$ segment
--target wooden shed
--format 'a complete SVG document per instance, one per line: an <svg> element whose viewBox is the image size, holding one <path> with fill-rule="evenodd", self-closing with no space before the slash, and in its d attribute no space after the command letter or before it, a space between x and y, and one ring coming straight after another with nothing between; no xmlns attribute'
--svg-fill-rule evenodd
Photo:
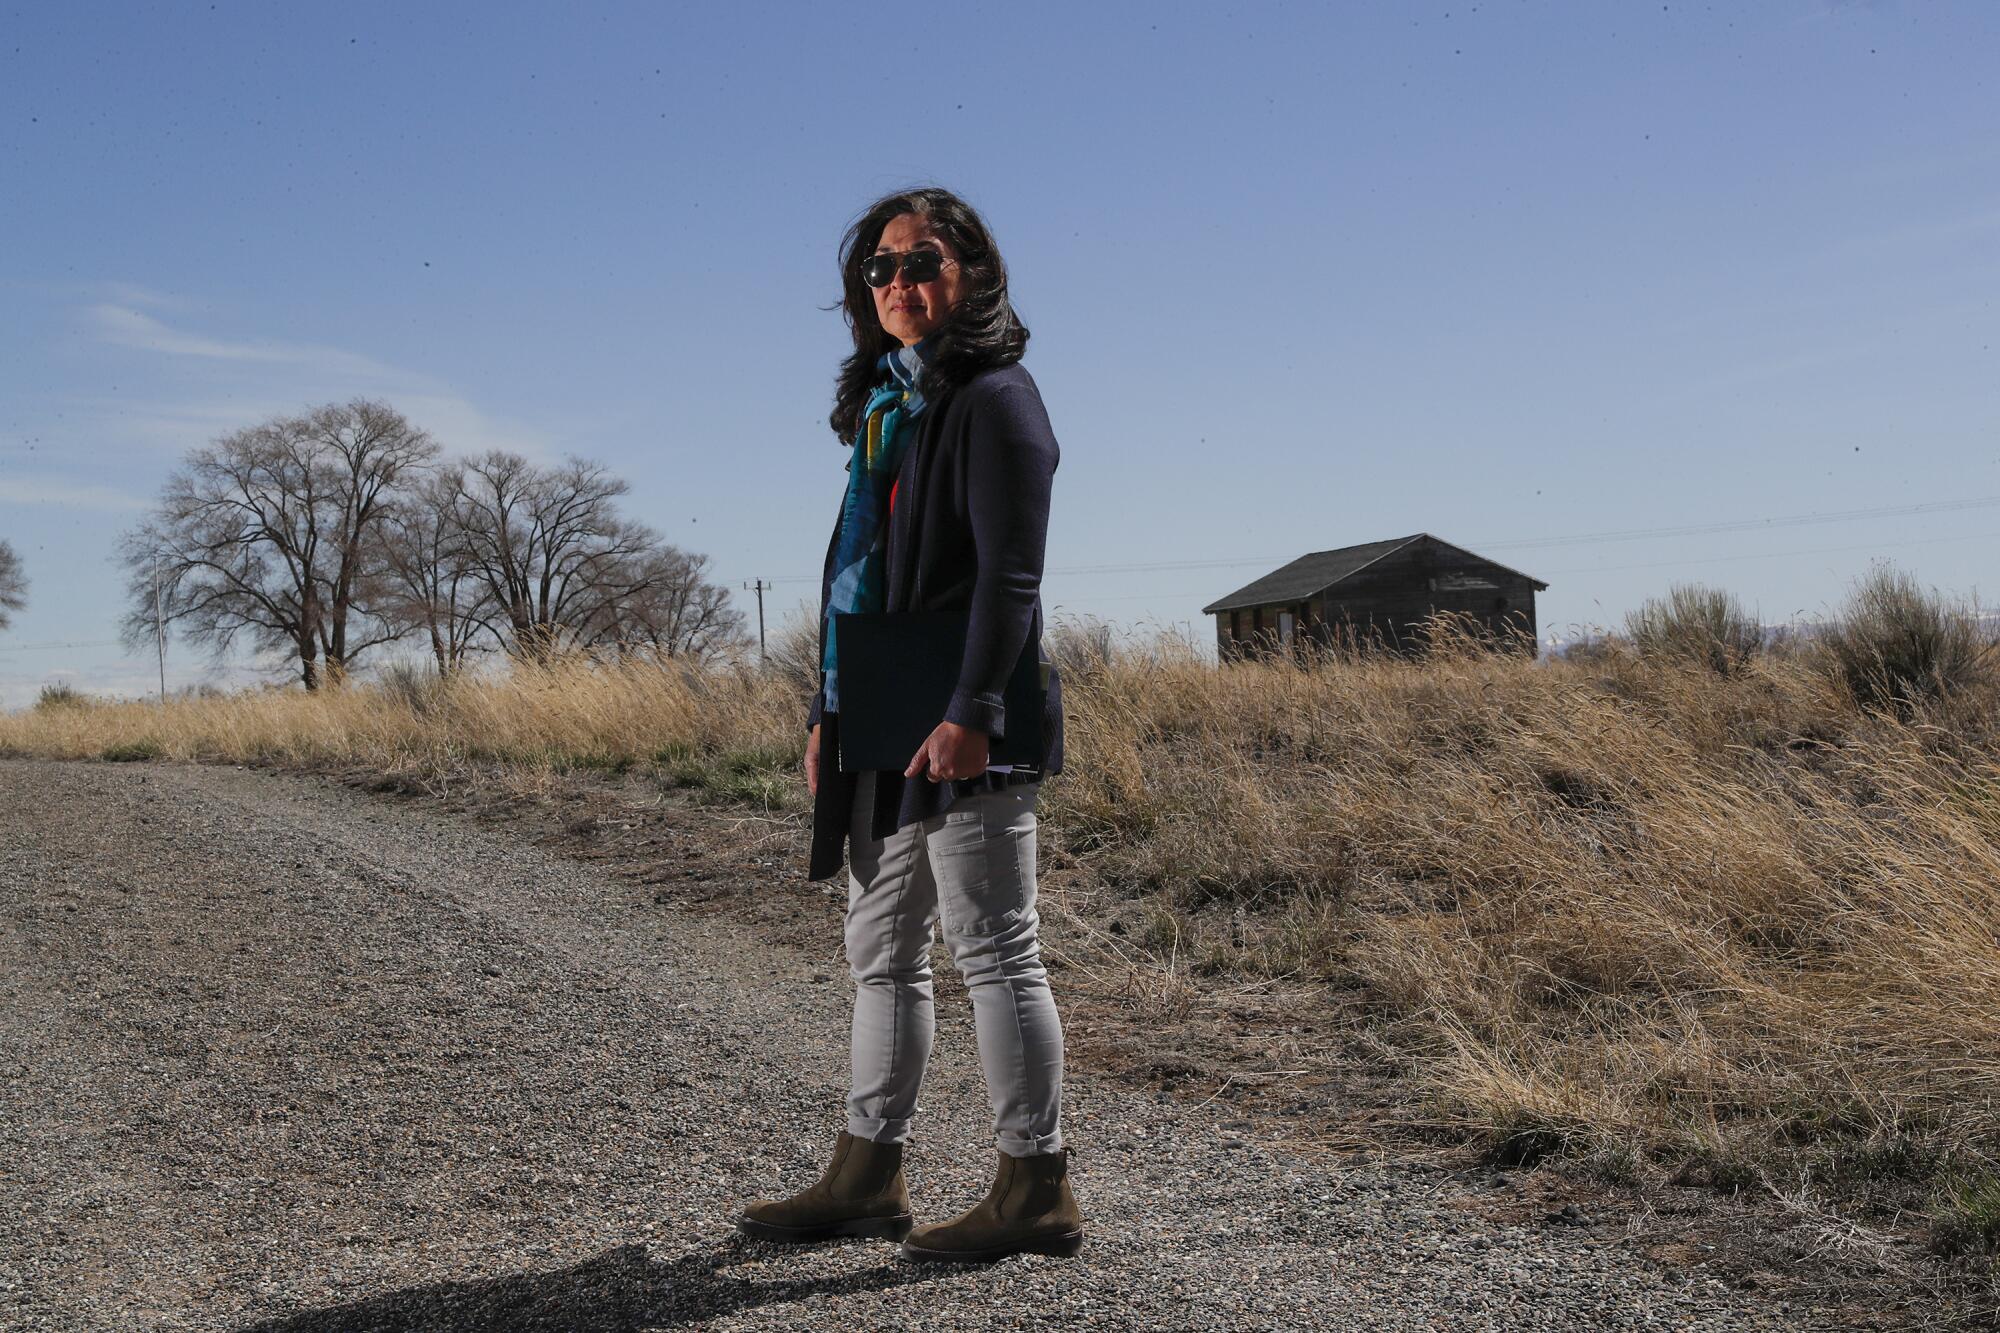
<svg viewBox="0 0 2000 1333"><path fill-rule="evenodd" d="M1216 617L1218 653L1225 660L1270 651L1286 651L1296 644L1377 643L1392 651L1414 653L1423 646L1417 626L1435 610L1467 614L1488 626L1503 645L1534 656L1537 640L1535 593L1549 584L1422 532L1415 535L1304 555L1203 608Z"/></svg>

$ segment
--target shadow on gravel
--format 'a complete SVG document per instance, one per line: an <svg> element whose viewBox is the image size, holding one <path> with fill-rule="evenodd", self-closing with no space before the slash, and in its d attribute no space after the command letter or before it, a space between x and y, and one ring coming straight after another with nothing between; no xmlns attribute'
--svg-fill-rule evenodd
<svg viewBox="0 0 2000 1333"><path fill-rule="evenodd" d="M573 1267L550 1273L421 1287L243 1327L238 1333L467 1333L473 1330L561 1330L565 1333L635 1333L639 1330L682 1326L740 1310L795 1301L820 1293L882 1290L940 1278L945 1273L891 1260L879 1267L845 1275L772 1281L743 1281L719 1271L763 1246L735 1236L708 1253L692 1253L667 1262L653 1259L642 1244L617 1247Z"/></svg>

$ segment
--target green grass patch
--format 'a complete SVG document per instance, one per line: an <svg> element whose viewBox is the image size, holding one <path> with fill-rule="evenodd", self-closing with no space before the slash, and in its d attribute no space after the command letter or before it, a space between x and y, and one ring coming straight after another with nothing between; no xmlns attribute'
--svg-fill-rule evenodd
<svg viewBox="0 0 2000 1333"><path fill-rule="evenodd" d="M1941 1191L1933 1207L1931 1242L1936 1251L1947 1256L2000 1254L2000 1174L1983 1169L1955 1173Z"/></svg>
<svg viewBox="0 0 2000 1333"><path fill-rule="evenodd" d="M800 805L805 790L801 781L803 752L797 747L756 747L704 755L692 747L672 746L656 751L652 762L661 785L688 792L700 799L720 804L738 804L783 811Z"/></svg>
<svg viewBox="0 0 2000 1333"><path fill-rule="evenodd" d="M1643 1180L1646 1174L1646 1162L1641 1150L1630 1144L1617 1144L1605 1147L1589 1156L1588 1165L1605 1181L1624 1186L1635 1186Z"/></svg>
<svg viewBox="0 0 2000 1333"><path fill-rule="evenodd" d="M788 808L795 788L788 776L772 772L751 772L747 773L723 773L709 783L707 790L719 800L775 809Z"/></svg>
<svg viewBox="0 0 2000 1333"><path fill-rule="evenodd" d="M563 770L601 772L613 775L622 775L635 766L636 761L633 755L594 751L563 755L556 759L556 766Z"/></svg>
<svg viewBox="0 0 2000 1333"><path fill-rule="evenodd" d="M1531 1166L1543 1160L1565 1153L1570 1145L1570 1137L1563 1127L1523 1110L1487 1131L1481 1159L1488 1165L1513 1168Z"/></svg>
<svg viewBox="0 0 2000 1333"><path fill-rule="evenodd" d="M1724 1193L1735 1194L1754 1188L1764 1177L1756 1162L1730 1153L1710 1150L1697 1153L1684 1161L1672 1179L1677 1184L1710 1188Z"/></svg>
<svg viewBox="0 0 2000 1333"><path fill-rule="evenodd" d="M800 769L803 761L803 747L788 747L763 746L725 752L718 759L719 765L727 772L737 775L748 775L770 771L788 772Z"/></svg>

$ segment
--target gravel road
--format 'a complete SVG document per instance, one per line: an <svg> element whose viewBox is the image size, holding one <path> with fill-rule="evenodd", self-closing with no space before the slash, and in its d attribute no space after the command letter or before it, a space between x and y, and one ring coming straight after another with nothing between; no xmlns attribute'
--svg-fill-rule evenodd
<svg viewBox="0 0 2000 1333"><path fill-rule="evenodd" d="M738 1238L731 1221L740 1200L809 1183L841 1122L850 986L835 940L816 958L656 903L651 892L457 818L311 778L231 768L0 762L0 1329L54 1330L838 1329L1816 1329L1833 1320L1664 1271L1590 1227L1491 1223L1468 1208L1463 1181L1436 1167L1301 1165L1189 1107L1071 1071L1064 1110L1088 1241L1080 1259L1018 1258L977 1270L908 1265L883 1241L789 1248ZM982 1194L994 1157L963 997L940 1005L938 1049L908 1170L919 1219L955 1212Z"/></svg>

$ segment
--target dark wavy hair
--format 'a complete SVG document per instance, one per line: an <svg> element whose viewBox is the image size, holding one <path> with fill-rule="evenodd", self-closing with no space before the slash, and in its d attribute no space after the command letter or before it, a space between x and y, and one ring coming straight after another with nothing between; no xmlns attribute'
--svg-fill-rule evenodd
<svg viewBox="0 0 2000 1333"><path fill-rule="evenodd" d="M838 253L843 290L842 310L854 343L854 352L842 364L829 425L843 443L852 439L869 392L881 379L880 356L902 345L879 324L872 291L859 276L861 263L876 247L886 226L896 217L914 213L951 246L961 267L961 297L939 330L919 385L927 401L936 405L980 371L1021 361L1030 334L1013 310L1008 295L1006 266L982 217L958 195L939 187L923 187L894 192L872 203L846 231Z"/></svg>

